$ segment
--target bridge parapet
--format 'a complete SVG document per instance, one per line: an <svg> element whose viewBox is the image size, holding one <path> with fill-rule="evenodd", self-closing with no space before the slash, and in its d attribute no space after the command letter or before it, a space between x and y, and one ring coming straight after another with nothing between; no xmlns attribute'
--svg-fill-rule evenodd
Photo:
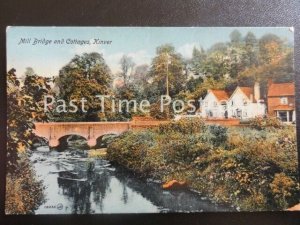
<svg viewBox="0 0 300 225"><path fill-rule="evenodd" d="M91 147L95 146L98 137L108 134L120 134L132 128L130 122L51 122L49 123L35 123L35 129L34 131L36 135L43 137L49 140L49 147L57 147L59 144L59 139L64 136L69 135L79 135L87 139L88 145Z"/></svg>

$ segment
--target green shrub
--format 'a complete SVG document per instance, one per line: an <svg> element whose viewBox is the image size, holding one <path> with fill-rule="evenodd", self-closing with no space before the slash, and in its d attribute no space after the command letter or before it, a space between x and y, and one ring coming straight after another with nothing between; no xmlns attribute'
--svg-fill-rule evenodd
<svg viewBox="0 0 300 225"><path fill-rule="evenodd" d="M18 166L15 173L7 173L6 180L6 187L5 210L5 214L33 214L36 209L45 201L45 197L43 192L45 187L43 185L42 181L38 181L34 171L33 172L32 166L26 154L19 154Z"/></svg>
<svg viewBox="0 0 300 225"><path fill-rule="evenodd" d="M289 205L288 200L294 197L296 188L296 182L285 174L283 173L279 173L275 174L274 178L271 184L270 185L271 191L277 204L280 208L287 208ZM295 201L295 205L297 202L298 201Z"/></svg>
<svg viewBox="0 0 300 225"><path fill-rule="evenodd" d="M160 124L158 128L159 133L162 134L170 133L175 132L179 132L183 134L192 134L200 132L205 128L204 122L200 119L196 118L185 118L177 121L173 121L169 123L164 124Z"/></svg>
<svg viewBox="0 0 300 225"><path fill-rule="evenodd" d="M258 130L261 130L267 128L276 128L278 129L283 127L282 123L278 118L274 117L270 117L264 118L260 117L256 117L256 118L250 120L250 127L254 128Z"/></svg>
<svg viewBox="0 0 300 225"><path fill-rule="evenodd" d="M286 126L279 129L264 125L263 130L250 127L235 127L227 128L220 126L206 126L201 120L185 119L161 125L155 129L128 132L113 141L108 147L108 154L109 158L137 172L145 177L150 177L164 181L174 179L187 182L191 188L195 189L218 202L226 202L240 208L242 210L273 210L284 209L300 201L298 180L296 137L295 128Z"/></svg>
<svg viewBox="0 0 300 225"><path fill-rule="evenodd" d="M212 135L211 142L212 140L213 145L217 147L226 143L228 137L227 132L227 128L225 127L215 125L211 125L210 127L209 125L209 131Z"/></svg>

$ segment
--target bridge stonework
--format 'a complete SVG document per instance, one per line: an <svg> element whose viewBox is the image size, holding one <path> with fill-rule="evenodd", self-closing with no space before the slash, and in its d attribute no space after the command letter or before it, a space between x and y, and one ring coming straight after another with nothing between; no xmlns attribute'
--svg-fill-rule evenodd
<svg viewBox="0 0 300 225"><path fill-rule="evenodd" d="M131 129L141 129L159 126L159 124L170 122L166 120L165 121L150 119L147 117L135 117L132 121L128 122L61 122L35 123L34 133L38 136L45 138L49 141L49 147L57 147L59 144L59 139L64 136L69 135L79 135L83 137L87 140L89 146L94 147L97 142L97 138L107 134L116 134L118 135Z"/></svg>
<svg viewBox="0 0 300 225"><path fill-rule="evenodd" d="M49 123L35 123L35 128L34 133L38 136L46 138L49 142L49 147L57 147L59 144L59 139L64 136L69 135L79 135L83 137L87 140L89 146L93 148L96 144L98 137L108 134L116 134L118 135L122 133L131 129L131 122L51 122Z"/></svg>

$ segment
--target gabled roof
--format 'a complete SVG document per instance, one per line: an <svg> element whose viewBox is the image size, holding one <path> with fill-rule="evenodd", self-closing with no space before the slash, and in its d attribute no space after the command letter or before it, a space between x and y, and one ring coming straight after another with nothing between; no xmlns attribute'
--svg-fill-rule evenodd
<svg viewBox="0 0 300 225"><path fill-rule="evenodd" d="M215 90L211 89L207 91L210 92L216 97L218 101L227 101L229 99L229 95L226 91L222 90Z"/></svg>
<svg viewBox="0 0 300 225"><path fill-rule="evenodd" d="M294 96L295 94L295 87L294 82L290 83L272 83L268 88L268 97L283 96Z"/></svg>
<svg viewBox="0 0 300 225"><path fill-rule="evenodd" d="M245 96L246 97L251 101L253 102L257 102L256 101L254 98L254 92L253 88L249 87L243 87L237 86L236 88L230 97L230 99L234 96L237 91L240 90ZM252 98L251 100L251 96L252 94Z"/></svg>
<svg viewBox="0 0 300 225"><path fill-rule="evenodd" d="M240 87L238 85L238 88L240 88L241 91L247 96L250 101L251 98L251 94L252 96L253 97L254 97L254 93L253 88L249 87Z"/></svg>

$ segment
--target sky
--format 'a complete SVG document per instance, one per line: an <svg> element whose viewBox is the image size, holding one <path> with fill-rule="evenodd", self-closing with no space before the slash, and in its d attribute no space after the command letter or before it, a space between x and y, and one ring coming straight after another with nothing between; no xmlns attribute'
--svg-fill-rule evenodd
<svg viewBox="0 0 300 225"><path fill-rule="evenodd" d="M37 74L43 76L54 76L58 75L60 69L65 65L77 54L95 52L102 53L105 60L113 73L117 73L120 69L119 60L125 54L132 57L136 65L145 64L150 64L152 59L155 55L156 48L161 45L168 43L173 45L176 51L180 53L186 58L190 58L194 47L202 47L206 49L210 48L213 44L220 42L228 42L230 33L235 29L238 29L244 37L250 30L259 38L268 33L272 33L277 35L288 42L293 43L294 39L293 29L285 27L275 28L268 28L242 27L236 28L232 27L131 27L7 27L7 69L15 68L19 77L23 75L27 67L32 67ZM81 45L75 44L67 44L66 39L77 40L89 40L90 44ZM53 42L47 45L41 44L33 45L35 39L43 39L50 40ZM98 39L107 41L111 41L111 44L93 44L93 39ZM30 38L30 44L19 44L22 38ZM61 40L64 39L64 44L54 44L54 40Z"/></svg>

